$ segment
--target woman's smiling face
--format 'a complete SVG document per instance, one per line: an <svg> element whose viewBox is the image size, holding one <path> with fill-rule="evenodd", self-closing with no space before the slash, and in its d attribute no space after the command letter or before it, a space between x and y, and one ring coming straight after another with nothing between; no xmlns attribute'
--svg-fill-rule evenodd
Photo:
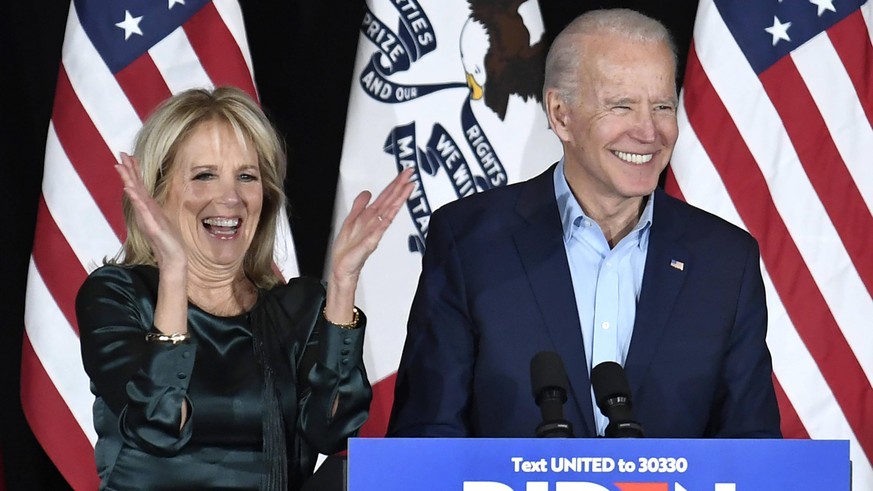
<svg viewBox="0 0 873 491"><path fill-rule="evenodd" d="M176 226L185 246L190 268L211 270L242 269L243 261L257 229L263 203L263 191L257 155L253 145L236 134L229 124L218 121L206 121L198 126L179 147L171 173L166 202L161 206L172 224Z"/></svg>

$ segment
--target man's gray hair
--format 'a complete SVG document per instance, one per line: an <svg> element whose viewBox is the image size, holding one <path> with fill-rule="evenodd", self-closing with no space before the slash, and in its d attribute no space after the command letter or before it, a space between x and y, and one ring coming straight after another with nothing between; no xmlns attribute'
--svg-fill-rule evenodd
<svg viewBox="0 0 873 491"><path fill-rule="evenodd" d="M634 42L662 42L668 45L673 55L674 67L677 66L678 56L676 46L669 31L662 23L639 12L628 9L604 9L586 12L575 19L557 35L551 46L546 59L543 93L543 105L547 104L546 93L549 89L556 89L561 98L567 102L574 102L577 89L577 73L580 63L586 56L585 43L576 42L579 36L606 34L615 35Z"/></svg>

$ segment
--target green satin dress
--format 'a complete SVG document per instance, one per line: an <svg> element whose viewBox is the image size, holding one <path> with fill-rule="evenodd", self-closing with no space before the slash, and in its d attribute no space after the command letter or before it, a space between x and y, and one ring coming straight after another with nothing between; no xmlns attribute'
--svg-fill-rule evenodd
<svg viewBox="0 0 873 491"><path fill-rule="evenodd" d="M317 453L331 454L343 449L349 436L353 436L366 419L372 393L361 358L366 319L362 316L357 330L343 329L327 322L321 314L325 293L320 281L302 277L268 291L260 291L257 303L249 313L228 317L214 316L189 303L188 318L189 342L174 344L144 340L147 332L156 331L153 322L158 280L157 268L145 266L126 267L106 265L93 272L81 287L76 304L84 365L96 397L93 412L98 439L94 453L102 489L214 489L259 489L268 467L263 450L264 393L262 371L253 352L252 323L261 321L275 324L278 339L269 339L275 351L288 362L276 371L279 404L285 424L289 489L298 489L311 473ZM190 417L180 431L180 406L187 397ZM332 417L329 410L338 398L338 409Z"/></svg>

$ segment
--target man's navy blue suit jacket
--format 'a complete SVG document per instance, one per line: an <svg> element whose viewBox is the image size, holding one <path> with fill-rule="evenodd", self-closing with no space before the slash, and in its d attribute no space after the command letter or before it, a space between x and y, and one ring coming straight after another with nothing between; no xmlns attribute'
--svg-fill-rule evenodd
<svg viewBox="0 0 873 491"><path fill-rule="evenodd" d="M406 341L398 374L389 436L482 437L532 437L542 418L531 393L530 360L538 351L555 351L562 357L571 385L563 413L579 438L595 436L588 369L554 190L553 167L531 180L468 197L446 205L432 215L421 277L411 310ZM634 414L648 437L683 438L710 437L780 437L779 416L771 375L771 359L765 342L767 315L757 242L746 232L717 217L675 199L657 189L654 198L654 216L634 329L625 367L632 394Z"/></svg>

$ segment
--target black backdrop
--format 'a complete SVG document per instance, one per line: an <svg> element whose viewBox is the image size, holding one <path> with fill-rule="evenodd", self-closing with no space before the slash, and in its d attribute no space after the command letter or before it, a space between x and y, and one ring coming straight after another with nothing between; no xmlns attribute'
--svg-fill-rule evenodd
<svg viewBox="0 0 873 491"><path fill-rule="evenodd" d="M332 209L359 27L365 0L241 0L262 104L288 142L290 164L286 189L292 209L291 221L302 274L320 276L331 229ZM20 407L19 372L26 277L42 174L44 148L69 1L54 0L44 2L6 1L0 19L0 93L3 97L0 124L0 197L6 205L0 236L0 381L0 440L7 490L55 490L67 487L29 431ZM591 8L620 6L638 9L663 21L672 30L684 60L690 40L697 0L650 1L642 0L540 0L548 41L575 16Z"/></svg>

